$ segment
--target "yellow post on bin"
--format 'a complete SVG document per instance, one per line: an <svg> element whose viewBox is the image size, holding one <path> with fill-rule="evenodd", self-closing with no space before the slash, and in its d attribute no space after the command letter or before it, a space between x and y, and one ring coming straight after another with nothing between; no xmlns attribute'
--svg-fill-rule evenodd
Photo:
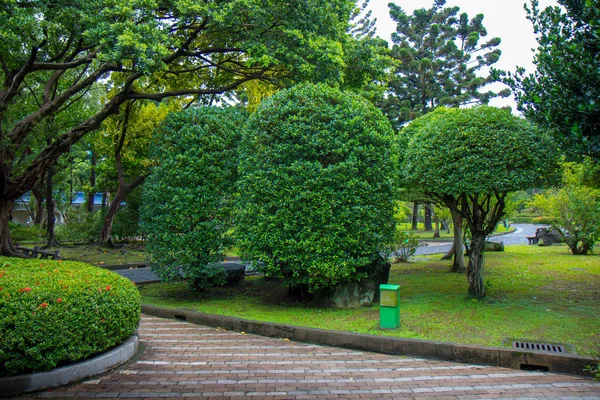
<svg viewBox="0 0 600 400"><path fill-rule="evenodd" d="M395 329L400 327L400 286L392 284L382 284L380 287L380 327L383 329Z"/></svg>

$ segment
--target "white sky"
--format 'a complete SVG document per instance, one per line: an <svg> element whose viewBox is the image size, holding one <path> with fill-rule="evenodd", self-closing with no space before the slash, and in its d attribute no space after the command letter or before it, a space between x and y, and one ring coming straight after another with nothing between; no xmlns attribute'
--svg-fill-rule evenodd
<svg viewBox="0 0 600 400"><path fill-rule="evenodd" d="M538 48L531 22L526 19L526 13L523 7L527 0L447 0L445 7L460 6L459 14L466 12L471 20L478 13L484 14L483 26L488 30L488 36L482 40L494 37L501 38L500 48L502 52L500 59L493 67L513 72L517 66L524 67L528 72L533 72L535 68L532 63L533 55L532 49ZM391 34L395 29L395 23L390 19L388 3L393 2L401 7L409 16L417 8L431 8L434 0L370 0L370 7L373 12L373 17L377 17L377 34L391 45ZM510 105L516 111L515 103L512 97L492 100L490 104L494 106L501 106ZM546 7L558 5L557 0L539 0L539 5L541 9ZM503 85L489 87L497 91L504 87Z"/></svg>

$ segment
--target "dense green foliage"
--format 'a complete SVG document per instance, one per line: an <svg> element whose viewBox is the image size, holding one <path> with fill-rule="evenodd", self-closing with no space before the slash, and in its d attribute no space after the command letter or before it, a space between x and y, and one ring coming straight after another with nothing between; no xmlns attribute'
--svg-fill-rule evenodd
<svg viewBox="0 0 600 400"><path fill-rule="evenodd" d="M513 88L519 108L527 117L553 130L571 154L586 154L600 159L600 79L600 2L590 0L557 0L561 6L548 7L544 10L539 9L537 0L532 0L530 8L526 7L528 14L528 19L532 22L539 46L533 61L537 68L533 74L525 75L525 70L521 68L505 77L505 82Z"/></svg>
<svg viewBox="0 0 600 400"><path fill-rule="evenodd" d="M56 227L56 239L61 243L67 243L88 244L97 240L98 233L102 226L102 222L104 211L99 211L91 213L87 212L83 207L68 207L65 213L67 223Z"/></svg>
<svg viewBox="0 0 600 400"><path fill-rule="evenodd" d="M224 270L215 268L214 264L223 260L225 251L232 245L231 231L233 222L232 215L238 159L237 148L246 119L242 112L234 108L218 108L202 107L171 114L157 132L155 146L151 151L158 164L152 171L144 186L141 216L143 229L148 236L147 251L154 266L154 270L164 281L185 279L194 287L201 289L213 283L224 284Z"/></svg>
<svg viewBox="0 0 600 400"><path fill-rule="evenodd" d="M402 167L404 181L411 187L425 188L426 193L462 216L471 234L470 255L467 271L469 282L469 293L477 297L483 297L485 293L482 271L482 256L485 237L492 233L500 219L504 217L507 197L510 192L536 187L545 187L556 175L557 168L555 147L550 137L525 120L511 115L508 111L486 106L467 109L450 109L440 108L425 117L426 123L419 123L419 130L412 135L405 150Z"/></svg>
<svg viewBox="0 0 600 400"><path fill-rule="evenodd" d="M536 195L532 204L550 218L548 223L561 234L565 242L570 247L573 254L587 254L593 250L594 244L600 237L600 189L593 188L585 185L584 180L585 171L584 164L563 163L563 182L560 188L550 190L543 194Z"/></svg>
<svg viewBox="0 0 600 400"><path fill-rule="evenodd" d="M114 273L79 262L30 260L0 257L0 376L49 370L61 365L81 360L120 344L136 330L140 318L140 296L133 282Z"/></svg>
<svg viewBox="0 0 600 400"><path fill-rule="evenodd" d="M436 0L430 9L416 9L412 15L407 15L400 6L390 2L390 15L397 25L392 37L393 46L390 53L398 62L395 68L394 75L389 84L389 94L383 103L383 108L396 128L442 105L457 106L472 103L486 104L490 99L499 95L505 97L510 93L507 89L498 93L483 90L486 85L497 80L495 75L482 76L481 70L497 62L501 53L497 47L500 43L500 38L493 38L481 44L481 38L487 36L487 31L483 25L483 14L479 14L470 20L465 12L459 15L459 7L444 7L446 0Z"/></svg>
<svg viewBox="0 0 600 400"><path fill-rule="evenodd" d="M10 233L15 243L19 244L26 241L33 242L39 242L43 240L44 236L44 231L38 226L26 226L14 223L9 223Z"/></svg>
<svg viewBox="0 0 600 400"><path fill-rule="evenodd" d="M16 253L8 232L9 213L15 200L39 183L46 171L89 133L99 128L103 121L118 112L125 102L144 100L159 101L172 97L181 97L188 103L228 93L245 83L256 80L267 80L281 86L308 79L335 84L343 82L346 66L358 54L364 55L370 52L352 48L345 54L344 44L351 28L350 19L357 4L352 0L333 0L325 3L314 0L268 1L262 0L187 1L164 2L137 0L107 1L64 0L28 2L9 0L0 5L0 122L0 136L4 140L0 154L0 208L0 253L7 255ZM366 82L364 70L353 71L351 81Z"/></svg>
<svg viewBox="0 0 600 400"><path fill-rule="evenodd" d="M321 85L301 85L278 93L265 101L251 117L248 131L242 142L240 172L240 210L237 216L236 234L243 256L268 276L283 276L287 287L312 292L329 289L344 283L355 282L369 274L368 266L389 243L394 233L394 211L395 189L391 126L381 112L363 98Z"/></svg>

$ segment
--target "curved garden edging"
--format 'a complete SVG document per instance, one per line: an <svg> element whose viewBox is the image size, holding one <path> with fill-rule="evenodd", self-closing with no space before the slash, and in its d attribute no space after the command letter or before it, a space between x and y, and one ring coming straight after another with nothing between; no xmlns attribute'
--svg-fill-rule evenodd
<svg viewBox="0 0 600 400"><path fill-rule="evenodd" d="M127 362L136 354L139 348L139 339L137 334L134 334L121 344L114 348L106 352L83 361L61 367L45 372L27 374L5 377L0 378L0 397L12 396L24 393L48 389L66 385L93 376L101 374Z"/></svg>
<svg viewBox="0 0 600 400"><path fill-rule="evenodd" d="M163 318L183 320L192 323L250 333L270 337L286 338L297 341L381 353L422 357L476 364L489 365L523 370L542 369L547 371L591 377L591 373L584 371L585 366L595 363L594 358L570 354L558 354L493 347L392 337L371 335L327 330L248 320L233 317L202 313L184 309L172 309L142 304L142 313Z"/></svg>

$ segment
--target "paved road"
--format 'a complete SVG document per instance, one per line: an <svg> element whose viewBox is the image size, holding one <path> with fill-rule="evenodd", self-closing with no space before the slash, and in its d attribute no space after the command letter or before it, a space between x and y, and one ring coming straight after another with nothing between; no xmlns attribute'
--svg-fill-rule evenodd
<svg viewBox="0 0 600 400"><path fill-rule="evenodd" d="M497 236L490 238L490 241L497 242L502 242L506 245L524 244L528 244L527 236L535 236L536 229L541 227L540 225L524 224L514 224L511 226L516 228L515 231L509 234ZM420 246L417 250L416 255L422 255L445 253L451 249L451 244L446 242L429 242L429 244L425 246Z"/></svg>
<svg viewBox="0 0 600 400"><path fill-rule="evenodd" d="M122 398L155 399L164 397L226 399L250 398L254 400L331 399L522 399L600 400L600 384L584 378L559 374L521 371L502 368L373 353L291 342L284 339L268 338L195 325L184 322L144 316L139 331L145 350L138 359L110 373L82 383L21 398Z"/></svg>

